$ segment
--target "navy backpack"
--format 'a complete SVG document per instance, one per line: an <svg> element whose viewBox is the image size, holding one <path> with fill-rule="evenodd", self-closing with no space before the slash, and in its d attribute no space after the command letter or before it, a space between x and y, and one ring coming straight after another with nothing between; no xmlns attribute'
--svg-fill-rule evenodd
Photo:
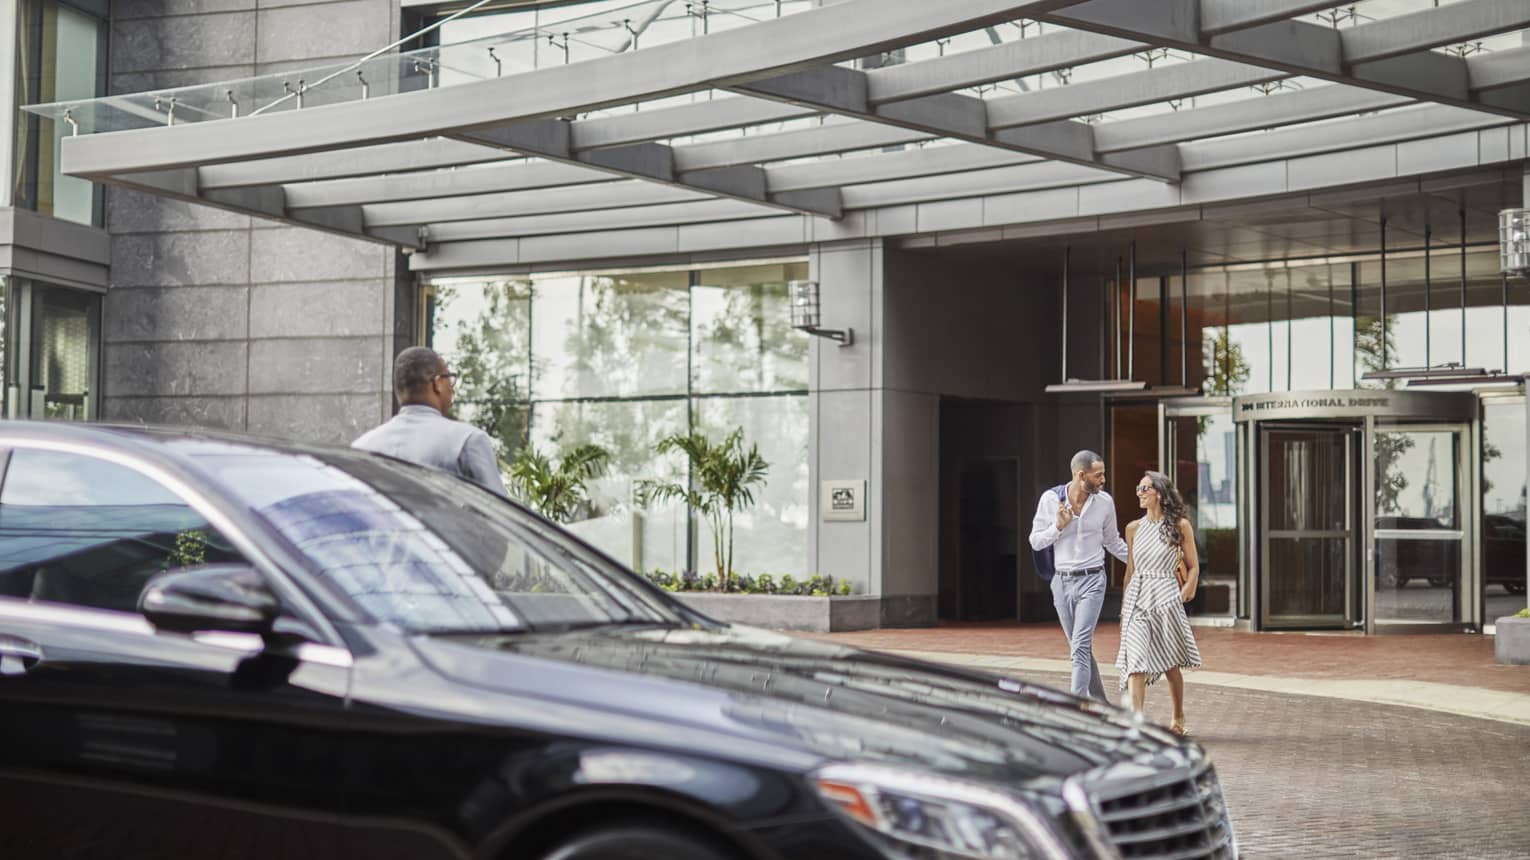
<svg viewBox="0 0 1530 860"><path fill-rule="evenodd" d="M1055 573L1054 556L1054 547L1050 545L1041 550L1033 551L1033 557L1036 571L1044 583L1050 583ZM1051 493L1056 496L1059 502L1066 502L1067 498L1066 492L1068 484L1064 484L1050 489Z"/></svg>

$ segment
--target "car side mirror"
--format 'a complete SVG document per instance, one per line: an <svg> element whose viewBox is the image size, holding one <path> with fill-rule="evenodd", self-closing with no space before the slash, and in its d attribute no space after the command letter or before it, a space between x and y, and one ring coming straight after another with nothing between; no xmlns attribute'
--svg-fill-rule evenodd
<svg viewBox="0 0 1530 860"><path fill-rule="evenodd" d="M222 631L269 635L281 609L280 602L260 574L248 565L236 564L211 564L164 572L150 580L140 595L138 609L156 628L175 632Z"/></svg>

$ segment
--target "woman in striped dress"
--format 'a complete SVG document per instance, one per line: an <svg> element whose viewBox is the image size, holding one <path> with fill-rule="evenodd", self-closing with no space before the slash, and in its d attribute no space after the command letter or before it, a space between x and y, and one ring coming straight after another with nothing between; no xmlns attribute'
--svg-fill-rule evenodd
<svg viewBox="0 0 1530 860"><path fill-rule="evenodd" d="M1183 605L1194 596L1198 579L1198 558L1185 504L1167 476L1149 470L1139 482L1136 491L1145 516L1127 525L1126 538L1129 548L1121 617L1121 636L1117 662L1121 686L1129 690L1133 711L1143 712L1146 687L1163 674L1168 680L1173 710L1172 733L1185 735L1182 668L1199 668L1202 662ZM1175 571L1182 557L1189 573L1182 586Z"/></svg>

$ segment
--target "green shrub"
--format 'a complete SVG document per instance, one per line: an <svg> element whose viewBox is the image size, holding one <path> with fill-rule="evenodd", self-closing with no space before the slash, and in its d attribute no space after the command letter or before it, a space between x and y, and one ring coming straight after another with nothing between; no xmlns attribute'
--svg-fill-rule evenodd
<svg viewBox="0 0 1530 860"><path fill-rule="evenodd" d="M778 581L772 574L747 575L734 572L727 575L725 593L812 596L851 595L855 588L849 579L836 580L830 576L815 575L801 581L789 574L782 575ZM677 573L656 569L640 575L665 591L682 592L718 591L718 578L712 574L703 575L693 571Z"/></svg>

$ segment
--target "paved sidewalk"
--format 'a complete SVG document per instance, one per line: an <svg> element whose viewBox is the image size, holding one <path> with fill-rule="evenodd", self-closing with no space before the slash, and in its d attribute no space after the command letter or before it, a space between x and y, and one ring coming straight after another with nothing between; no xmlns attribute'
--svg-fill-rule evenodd
<svg viewBox="0 0 1530 860"><path fill-rule="evenodd" d="M1530 857L1530 817L1525 814L1530 788L1530 726L1347 700L1203 685L1187 687L1186 716L1193 738L1209 751L1221 777L1244 860L1299 858L1466 858L1490 860ZM1160 685L1148 689L1147 715L1153 722L1166 723L1170 715L1167 689ZM1055 687L1068 684L1065 673L1023 671L1013 674Z"/></svg>
<svg viewBox="0 0 1530 860"><path fill-rule="evenodd" d="M1524 813L1530 792L1530 668L1494 664L1491 637L1464 634L1376 636L1242 633L1223 628L1195 628L1205 670L1187 673L1186 717L1193 738L1209 751L1221 777L1244 858L1522 858L1530 855L1530 817ZM951 624L940 628L884 630L814 636L834 642L972 666L1065 689L1068 683L1065 640L1056 624ZM1121 702L1113 664L1119 640L1118 626L1107 622L1099 626L1094 645L1112 702ZM1161 684L1148 688L1146 716L1155 723L1169 722L1168 690Z"/></svg>
<svg viewBox="0 0 1530 860"><path fill-rule="evenodd" d="M1493 660L1493 638L1469 634L1372 636L1306 634L1244 633L1222 628L1196 627L1195 632L1205 669L1185 674L1188 683L1398 705L1530 725L1530 667L1498 665ZM816 637L844 644L984 667L999 672L1062 672L1068 670L1063 632L1054 624L948 624L928 629L892 629L823 635ZM1113 702L1119 700L1113 663L1119 643L1118 625L1107 622L1098 627L1093 646Z"/></svg>

